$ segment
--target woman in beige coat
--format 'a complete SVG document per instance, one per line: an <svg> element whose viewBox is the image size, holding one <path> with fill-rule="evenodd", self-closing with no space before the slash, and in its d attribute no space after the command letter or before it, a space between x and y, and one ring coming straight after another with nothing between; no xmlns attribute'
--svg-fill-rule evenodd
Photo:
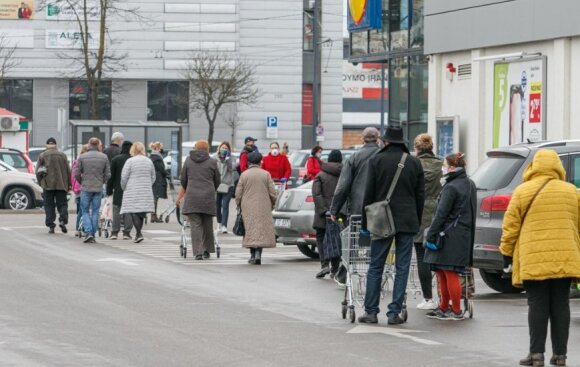
<svg viewBox="0 0 580 367"><path fill-rule="evenodd" d="M272 248L276 246L276 241L272 215L272 211L277 197L273 182L269 173L261 168L262 155L258 152L253 152L248 155L248 169L242 173L236 189L235 198L237 205L241 210L245 228L245 234L243 240L243 247L250 249L251 256L249 260L250 264L261 265L262 248Z"/></svg>

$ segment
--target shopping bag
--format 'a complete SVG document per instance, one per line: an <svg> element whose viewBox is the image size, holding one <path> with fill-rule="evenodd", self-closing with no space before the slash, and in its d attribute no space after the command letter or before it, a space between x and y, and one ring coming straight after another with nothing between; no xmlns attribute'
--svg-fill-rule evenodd
<svg viewBox="0 0 580 367"><path fill-rule="evenodd" d="M238 236L245 236L245 228L243 219L242 214L240 210L238 210L235 222L233 229L233 233Z"/></svg>
<svg viewBox="0 0 580 367"><path fill-rule="evenodd" d="M334 258L341 257L341 232L343 229L343 225L339 222L328 219L326 221L326 230L325 235L323 241L323 250L324 256L323 260L329 260Z"/></svg>
<svg viewBox="0 0 580 367"><path fill-rule="evenodd" d="M105 220L111 220L112 216L112 196L110 196L105 199L105 202L103 206L100 219Z"/></svg>

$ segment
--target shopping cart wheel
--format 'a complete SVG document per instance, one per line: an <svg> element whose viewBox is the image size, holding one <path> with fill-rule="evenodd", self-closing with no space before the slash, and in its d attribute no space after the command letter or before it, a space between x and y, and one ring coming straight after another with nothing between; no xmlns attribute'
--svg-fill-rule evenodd
<svg viewBox="0 0 580 367"><path fill-rule="evenodd" d="M216 247L216 254L217 258L220 258L221 250L222 249L218 247L217 249Z"/></svg>
<svg viewBox="0 0 580 367"><path fill-rule="evenodd" d="M474 304L472 300L466 300L466 309L469 313L469 318L472 319L474 315Z"/></svg>
<svg viewBox="0 0 580 367"><path fill-rule="evenodd" d="M182 250L184 251L183 254L184 259L187 258L187 247L186 247Z"/></svg>
<svg viewBox="0 0 580 367"><path fill-rule="evenodd" d="M167 215L164 219L165 224L166 223L169 223L170 217L168 216Z"/></svg>
<svg viewBox="0 0 580 367"><path fill-rule="evenodd" d="M342 308L342 318L345 319L346 319L347 315L348 308L345 303L344 305L343 303Z"/></svg>
<svg viewBox="0 0 580 367"><path fill-rule="evenodd" d="M355 310L353 306L351 309L350 307L349 314L350 322L352 323L356 323L355 322L356 315Z"/></svg>
<svg viewBox="0 0 580 367"><path fill-rule="evenodd" d="M104 232L104 236L105 238L109 238L109 231L106 229Z"/></svg>
<svg viewBox="0 0 580 367"><path fill-rule="evenodd" d="M101 237L102 237L102 229L100 228L98 228L98 236Z"/></svg>
<svg viewBox="0 0 580 367"><path fill-rule="evenodd" d="M402 309L401 313L401 317L404 322L407 322L408 318L408 312L406 306Z"/></svg>

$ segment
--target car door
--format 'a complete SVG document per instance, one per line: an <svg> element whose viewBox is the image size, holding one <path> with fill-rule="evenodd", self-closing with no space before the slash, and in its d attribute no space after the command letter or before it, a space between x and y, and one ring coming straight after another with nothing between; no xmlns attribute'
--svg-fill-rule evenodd
<svg viewBox="0 0 580 367"><path fill-rule="evenodd" d="M580 191L580 153L576 153L569 155L569 163L567 173L568 181L574 184Z"/></svg>

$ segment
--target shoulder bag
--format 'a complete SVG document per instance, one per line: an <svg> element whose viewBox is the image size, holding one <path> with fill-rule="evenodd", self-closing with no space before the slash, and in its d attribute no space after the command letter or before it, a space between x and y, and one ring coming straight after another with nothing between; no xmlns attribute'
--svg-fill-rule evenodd
<svg viewBox="0 0 580 367"><path fill-rule="evenodd" d="M523 227L526 217L532 205L539 194L546 186L552 179L549 179L545 181L536 192L532 198L529 205L528 206L522 217L521 222L521 227Z"/></svg>
<svg viewBox="0 0 580 367"><path fill-rule="evenodd" d="M408 156L407 152L403 154L397 168L397 170L389 188L387 195L384 201L376 202L365 207L365 211L368 231L375 236L382 238L389 238L395 236L396 232L395 224L390 206L391 197L398 182Z"/></svg>
<svg viewBox="0 0 580 367"><path fill-rule="evenodd" d="M242 210L238 209L234 227L233 228L233 233L238 236L245 236L245 227L241 211Z"/></svg>

